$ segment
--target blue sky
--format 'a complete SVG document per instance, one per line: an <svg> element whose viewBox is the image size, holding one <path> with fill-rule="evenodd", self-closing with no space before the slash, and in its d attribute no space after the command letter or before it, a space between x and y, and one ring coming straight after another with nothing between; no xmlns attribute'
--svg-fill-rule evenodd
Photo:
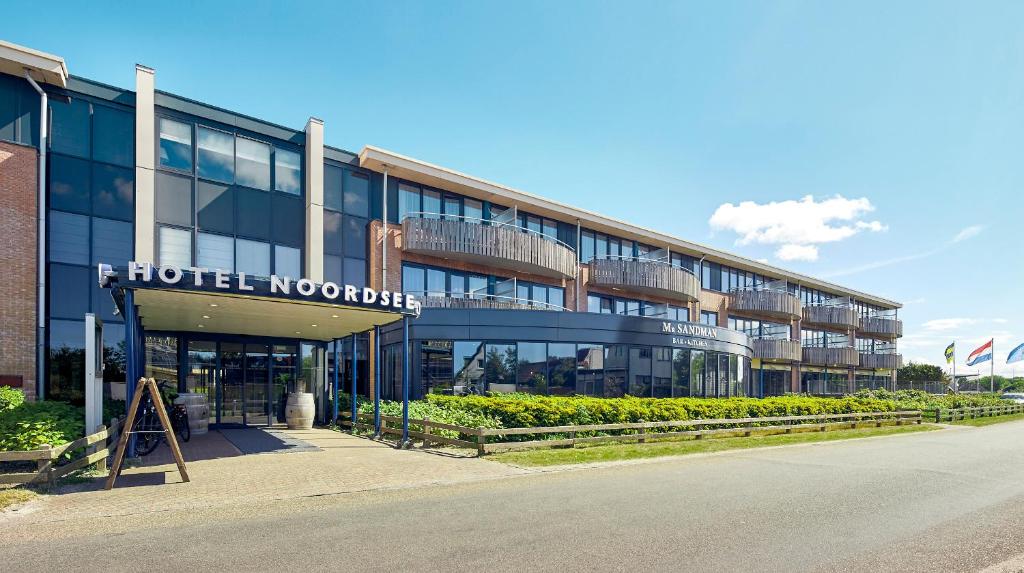
<svg viewBox="0 0 1024 573"><path fill-rule="evenodd" d="M60 17L38 18L38 2L7 2L5 39L66 57L70 73L132 88L136 61L157 69L157 88L300 129L311 114L325 120L327 143L352 150L371 144L680 236L904 302L905 337L900 343L905 359L941 363L944 345L956 338L961 359L977 344L995 335L998 373L1009 347L1024 342L1021 249L1021 189L1024 182L1024 34L1024 2L516 2L372 3L169 2L148 9L127 3L77 2L53 9Z"/></svg>

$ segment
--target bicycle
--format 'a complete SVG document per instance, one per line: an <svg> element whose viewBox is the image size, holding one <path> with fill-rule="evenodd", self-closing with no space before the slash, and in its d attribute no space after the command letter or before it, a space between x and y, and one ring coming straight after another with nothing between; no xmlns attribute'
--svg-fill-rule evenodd
<svg viewBox="0 0 1024 573"><path fill-rule="evenodd" d="M154 451L165 437L162 425L156 410L156 406L151 396L147 393L140 404L132 430L136 440L135 447L136 453L140 456L144 456ZM166 407L168 417L171 423L172 431L180 436L183 442L189 442L191 435L186 407L181 404L172 404L168 402L166 393L167 383L162 381L157 385Z"/></svg>

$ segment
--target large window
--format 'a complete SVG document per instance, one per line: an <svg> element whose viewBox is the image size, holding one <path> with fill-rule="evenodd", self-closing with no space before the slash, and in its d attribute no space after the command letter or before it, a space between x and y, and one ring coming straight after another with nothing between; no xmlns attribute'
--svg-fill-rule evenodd
<svg viewBox="0 0 1024 573"><path fill-rule="evenodd" d="M192 125L164 118L159 118L158 122L159 136L159 162L161 167L191 172L193 159L192 146Z"/></svg>
<svg viewBox="0 0 1024 573"><path fill-rule="evenodd" d="M588 312L604 314L615 314L637 316L644 316L681 321L689 321L689 308L661 303L654 303L646 301L601 295L588 295Z"/></svg>
<svg viewBox="0 0 1024 573"><path fill-rule="evenodd" d="M369 175L338 164L324 163L324 224L325 280L362 286L366 283L367 236L369 205Z"/></svg>

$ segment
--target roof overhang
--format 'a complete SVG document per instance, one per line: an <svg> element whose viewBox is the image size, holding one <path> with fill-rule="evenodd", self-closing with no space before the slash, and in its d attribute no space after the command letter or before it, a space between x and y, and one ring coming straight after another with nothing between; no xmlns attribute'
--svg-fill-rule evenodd
<svg viewBox="0 0 1024 573"><path fill-rule="evenodd" d="M61 87L66 87L68 72L63 58L12 43L0 40L0 72L15 76L24 77L26 70L30 71L34 80Z"/></svg>
<svg viewBox="0 0 1024 573"><path fill-rule="evenodd" d="M338 339L401 320L402 315L391 312L311 302L271 299L233 294L210 293L153 288L135 290L134 297L143 326L147 331L166 331L229 334L325 341Z"/></svg>
<svg viewBox="0 0 1024 573"><path fill-rule="evenodd" d="M578 222L590 229L650 244L656 247L669 247L672 251L698 257L705 256L714 261L740 269L776 277L811 288L816 288L855 298L861 301L886 307L902 308L900 303L736 255L697 243L682 240L667 234L634 225L590 211L568 205L405 156L374 146L366 146L359 152L359 162L362 167L378 172L388 171L389 175L487 201L510 205L520 204L534 214L568 222Z"/></svg>

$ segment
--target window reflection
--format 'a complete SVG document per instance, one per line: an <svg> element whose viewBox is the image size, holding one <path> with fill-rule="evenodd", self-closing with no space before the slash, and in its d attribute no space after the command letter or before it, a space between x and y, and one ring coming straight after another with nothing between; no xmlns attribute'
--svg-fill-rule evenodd
<svg viewBox="0 0 1024 573"><path fill-rule="evenodd" d="M235 138L230 134L199 126L198 131L198 175L204 178L227 183L234 183L234 150Z"/></svg>
<svg viewBox="0 0 1024 573"><path fill-rule="evenodd" d="M192 129L190 124L179 122L164 118L159 119L159 161L161 166L169 168L187 171L192 171Z"/></svg>

